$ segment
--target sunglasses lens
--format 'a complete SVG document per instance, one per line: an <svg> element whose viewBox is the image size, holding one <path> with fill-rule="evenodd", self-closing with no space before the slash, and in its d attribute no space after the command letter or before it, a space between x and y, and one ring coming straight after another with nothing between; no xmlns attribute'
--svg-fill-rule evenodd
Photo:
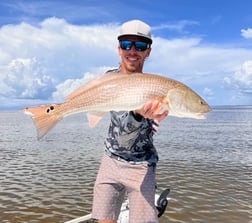
<svg viewBox="0 0 252 223"><path fill-rule="evenodd" d="M145 51L148 47L148 43L139 41L135 42L135 47L137 51Z"/></svg>
<svg viewBox="0 0 252 223"><path fill-rule="evenodd" d="M130 50L133 44L133 42L131 41L124 40L120 41L120 47L124 50Z"/></svg>
<svg viewBox="0 0 252 223"><path fill-rule="evenodd" d="M121 39L120 44L121 49L126 50L130 50L132 46L133 45L134 45L136 50L139 51L145 51L148 47L149 49L149 44L145 42L139 41L134 42L129 40L122 40Z"/></svg>

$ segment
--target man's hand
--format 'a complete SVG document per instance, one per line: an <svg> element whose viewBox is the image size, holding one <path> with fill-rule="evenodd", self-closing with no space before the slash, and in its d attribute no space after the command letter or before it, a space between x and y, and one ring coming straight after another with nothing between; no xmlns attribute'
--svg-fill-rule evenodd
<svg viewBox="0 0 252 223"><path fill-rule="evenodd" d="M137 113L141 115L145 118L150 119L155 119L159 122L160 122L166 118L169 112L167 111L169 110L163 110L164 108L161 102L157 100L149 100L143 107L143 108L134 112Z"/></svg>

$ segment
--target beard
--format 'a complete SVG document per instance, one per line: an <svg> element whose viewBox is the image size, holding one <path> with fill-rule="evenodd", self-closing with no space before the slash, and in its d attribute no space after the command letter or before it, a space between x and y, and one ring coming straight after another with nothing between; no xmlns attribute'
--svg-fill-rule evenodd
<svg viewBox="0 0 252 223"><path fill-rule="evenodd" d="M142 72L143 65L142 65L139 63L129 63L129 62L125 64L127 66L125 66L128 72L129 71L131 73L138 72Z"/></svg>

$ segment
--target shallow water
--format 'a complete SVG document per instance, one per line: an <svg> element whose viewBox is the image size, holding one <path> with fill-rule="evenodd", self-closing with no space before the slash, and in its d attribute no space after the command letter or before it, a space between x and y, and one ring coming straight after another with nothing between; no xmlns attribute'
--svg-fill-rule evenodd
<svg viewBox="0 0 252 223"><path fill-rule="evenodd" d="M209 115L207 120L180 119L170 117L162 123L155 139L155 144L159 152L160 158L157 171L158 185L158 193L167 187L171 189L169 205L165 213L160 219L161 223L173 222L186 223L190 222L211 223L252 223L252 107L246 107L217 107ZM106 134L108 122L107 117L95 129L89 129L85 115L81 114L68 117L60 123L41 141L36 141L36 132L33 123L29 117L19 112L0 112L1 133L0 144L0 222L7 223L29 222L34 223L59 223L90 213L92 200L92 190L99 164L99 160L103 153L103 140Z"/></svg>

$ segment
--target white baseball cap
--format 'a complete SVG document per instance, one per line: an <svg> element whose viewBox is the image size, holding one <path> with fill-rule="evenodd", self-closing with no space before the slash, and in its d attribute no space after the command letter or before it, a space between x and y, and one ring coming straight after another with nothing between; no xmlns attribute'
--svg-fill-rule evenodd
<svg viewBox="0 0 252 223"><path fill-rule="evenodd" d="M118 40L122 38L120 37L127 36L137 36L145 38L149 43L152 43L151 34L151 27L147 24L139 20L130 20L132 21L125 22L121 27L120 32L118 38Z"/></svg>

